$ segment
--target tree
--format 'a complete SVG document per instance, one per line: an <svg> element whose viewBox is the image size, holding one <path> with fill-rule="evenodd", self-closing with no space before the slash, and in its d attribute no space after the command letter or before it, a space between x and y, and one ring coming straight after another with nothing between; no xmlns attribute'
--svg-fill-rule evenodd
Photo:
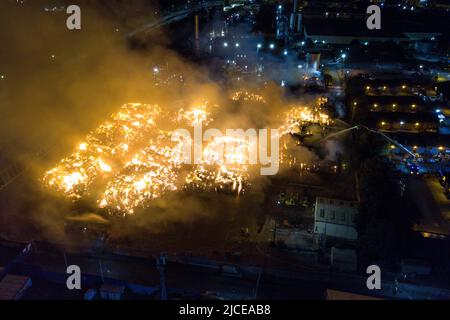
<svg viewBox="0 0 450 320"><path fill-rule="evenodd" d="M395 172L392 164L380 156L376 156L367 159L363 162L359 170L361 202L356 220L357 228L359 236L360 256L364 262L369 263L382 260L387 263L392 263L397 261L401 257L403 244L405 243L411 233L412 226L417 222L419 216L418 211L414 206L407 195L401 197L399 178Z"/></svg>

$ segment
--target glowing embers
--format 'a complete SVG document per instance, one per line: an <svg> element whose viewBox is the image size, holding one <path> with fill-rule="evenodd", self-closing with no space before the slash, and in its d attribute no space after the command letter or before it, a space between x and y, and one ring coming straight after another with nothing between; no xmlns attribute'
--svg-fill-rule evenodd
<svg viewBox="0 0 450 320"><path fill-rule="evenodd" d="M263 96L253 93L246 91L237 91L232 95L231 99L234 101L249 101L262 103L266 103L266 101Z"/></svg>
<svg viewBox="0 0 450 320"><path fill-rule="evenodd" d="M111 213L132 214L140 207L146 207L153 199L158 198L169 192L181 189L219 190L231 190L238 194L242 191L245 181L248 177L246 165L240 165L247 157L241 154L248 151L247 141L232 141L234 148L227 151L226 162L215 161L223 157L218 146L228 142L229 137L217 137L206 143L202 151L202 163L198 165L184 165L181 151L176 148L176 143L171 140L172 131L160 129L158 125L181 126L186 128L211 122L210 111L204 106L190 108L174 113L169 112L162 114L159 107L140 104L126 104L107 121L86 137L85 142L80 143L73 154L65 158L54 168L46 172L43 179L45 185L73 200L80 199L87 195L100 195L97 201L98 206Z"/></svg>
<svg viewBox="0 0 450 320"><path fill-rule="evenodd" d="M103 198L99 202L100 208L112 208L118 211L130 214L134 213L135 209L140 206L145 206L150 200L160 197L167 191L174 191L178 189L176 184L178 180L177 167L171 160L171 150L167 147L160 146L160 141L150 141L151 146L143 149L133 157L131 161L125 165L125 167L108 182Z"/></svg>
<svg viewBox="0 0 450 320"><path fill-rule="evenodd" d="M210 114L207 110L207 106L197 106L199 107L195 107L188 110L180 109L180 110L177 115L176 119L178 122L187 121L191 126L200 124L207 125L214 119L210 118Z"/></svg>
<svg viewBox="0 0 450 320"><path fill-rule="evenodd" d="M113 170L113 163L120 162L129 150L129 146L138 142L144 138L149 130L155 128L155 120L160 112L159 107L135 103L122 106L118 113L112 115L110 120L101 125L93 132L86 137L86 142L79 144L78 150L68 157L64 158L56 167L46 172L43 179L45 184L59 192L63 192L65 195L76 199L81 198L93 182L97 179L105 178L111 175Z"/></svg>
<svg viewBox="0 0 450 320"><path fill-rule="evenodd" d="M202 105L164 112L157 106L141 104L127 104L121 107L118 113L114 114L81 142L73 154L63 159L52 169L46 172L43 179L45 185L73 200L77 200L85 197L94 198L98 206L110 213L133 214L140 208L148 207L152 200L178 190L195 190L231 193L239 195L248 187L251 176L252 165L256 163L254 158L259 140L249 138L245 135L213 135L203 141L201 149L201 161L193 163L184 161L184 147L178 141L172 140L174 132L182 128L190 135L190 130L195 133L196 128L216 123L212 118L215 106L206 103ZM282 121L280 134L295 132L297 126L313 124L328 125L330 120L322 107L324 101L319 100L317 107L295 106L288 111ZM188 136L187 144L191 149L194 140Z"/></svg>

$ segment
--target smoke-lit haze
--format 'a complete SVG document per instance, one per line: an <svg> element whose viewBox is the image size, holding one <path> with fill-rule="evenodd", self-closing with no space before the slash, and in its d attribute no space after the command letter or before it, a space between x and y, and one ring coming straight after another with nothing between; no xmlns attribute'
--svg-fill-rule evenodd
<svg viewBox="0 0 450 320"><path fill-rule="evenodd" d="M208 71L187 61L176 53L164 47L163 31L159 30L148 36L154 40L147 50L132 50L124 34L145 18L138 15L134 22L119 15L124 9L153 15L157 8L151 8L148 1L127 1L127 7L120 1L112 1L106 6L103 1L76 1L82 7L82 31L71 31L66 28L66 11L48 12L44 10L47 1L26 1L22 6L14 1L1 1L0 6L0 74L5 76L0 82L0 154L6 169L16 163L27 169L20 178L0 192L0 232L10 235L18 232L29 231L51 239L63 239L63 220L75 210L69 201L57 196L52 196L41 190L40 180L43 173L72 152L85 136L103 122L123 104L129 102L140 102L160 105L164 110L174 111L208 102L218 106L212 115L219 129L278 127L288 104L283 97L281 89L276 84L270 84L260 92L266 99L267 104L229 103L232 91L210 80ZM187 223L200 219L220 224L219 220L234 222L239 217L241 225L252 225L260 212L260 205L264 202L263 189L268 183L268 179L258 178L254 180L249 193L240 198L211 194L171 194L159 199L145 212L135 217L127 225L113 224L112 231L121 236L134 232L137 226L160 232L170 223ZM155 68L161 68L166 75L175 74L182 75L184 85L154 86ZM315 160L316 156L303 148L298 148L297 156L305 161ZM87 200L77 211L83 211L84 204L89 212L92 208ZM312 99L303 103L314 103Z"/></svg>

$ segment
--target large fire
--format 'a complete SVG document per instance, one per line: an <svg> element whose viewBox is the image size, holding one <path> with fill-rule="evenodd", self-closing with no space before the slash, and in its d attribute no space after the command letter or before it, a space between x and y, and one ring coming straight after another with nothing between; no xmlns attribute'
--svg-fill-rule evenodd
<svg viewBox="0 0 450 320"><path fill-rule="evenodd" d="M153 199L161 197L166 193L181 190L222 191L240 195L249 184L249 150L256 147L251 140L239 137L214 137L204 144L201 163L187 165L183 163L181 154L171 139L172 129L178 126L192 127L199 124L207 125L213 122L208 105L193 108L181 109L177 113L164 112L156 105L129 103L121 107L118 113L112 115L108 120L87 136L74 153L60 161L58 165L44 174L43 181L45 185L73 200L80 199L87 195L97 197L97 205L111 213L132 214L139 208L147 206ZM293 133L294 127L304 122L309 123L328 124L330 119L317 108L295 107L287 113L287 118L280 129L281 134ZM260 102L265 100L259 95L236 93L234 99L244 98ZM173 125L163 130L161 124L169 122ZM233 146L224 152L224 144Z"/></svg>
<svg viewBox="0 0 450 320"><path fill-rule="evenodd" d="M324 126L328 126L331 124L331 120L328 114L324 113L322 109L320 102L318 105L312 108L304 106L295 106L290 109L286 114L286 120L285 124L281 128L281 134L296 133L302 126L306 126L316 124Z"/></svg>

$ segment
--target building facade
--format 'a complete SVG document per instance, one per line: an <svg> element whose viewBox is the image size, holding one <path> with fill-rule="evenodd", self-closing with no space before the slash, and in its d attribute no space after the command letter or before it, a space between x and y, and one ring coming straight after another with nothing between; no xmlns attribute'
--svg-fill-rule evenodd
<svg viewBox="0 0 450 320"><path fill-rule="evenodd" d="M357 202L319 197L317 197L316 200L314 218L314 233L321 235L352 240L356 240L358 235L357 234L355 223L355 217L357 213Z"/></svg>

